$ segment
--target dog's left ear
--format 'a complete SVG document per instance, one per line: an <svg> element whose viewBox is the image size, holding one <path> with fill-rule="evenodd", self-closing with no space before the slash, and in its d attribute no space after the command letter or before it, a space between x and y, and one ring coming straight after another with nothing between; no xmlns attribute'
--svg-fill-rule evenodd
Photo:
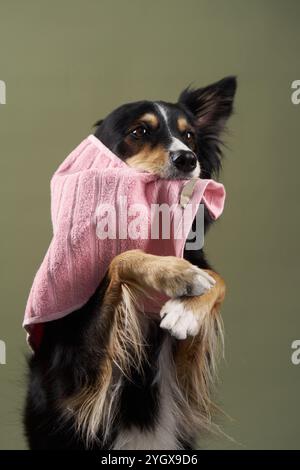
<svg viewBox="0 0 300 470"><path fill-rule="evenodd" d="M183 91L180 96L178 102L186 107L190 111L192 112L197 119L198 124L200 128L213 128L215 135L222 131L227 120L233 112L233 101L237 86L236 76L229 76L204 88L194 89L188 88Z"/></svg>

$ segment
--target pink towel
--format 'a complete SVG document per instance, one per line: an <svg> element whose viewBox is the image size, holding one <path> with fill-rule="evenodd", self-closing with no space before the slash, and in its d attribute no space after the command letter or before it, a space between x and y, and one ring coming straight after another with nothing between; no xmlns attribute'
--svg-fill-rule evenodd
<svg viewBox="0 0 300 470"><path fill-rule="evenodd" d="M130 168L107 148L94 136L90 135L66 158L55 173L51 181L51 212L53 228L53 237L44 259L35 277L27 303L23 325L29 333L29 341L33 348L38 346L43 323L60 318L81 307L88 301L105 275L112 259L118 254L131 249L139 248L149 253L182 257L184 246L201 202L205 204L213 217L217 218L223 211L225 193L223 185L212 180L165 180L151 174ZM165 232L159 223L158 208L169 208L169 234L167 222ZM147 304L147 311L156 312L160 310L161 304Z"/></svg>

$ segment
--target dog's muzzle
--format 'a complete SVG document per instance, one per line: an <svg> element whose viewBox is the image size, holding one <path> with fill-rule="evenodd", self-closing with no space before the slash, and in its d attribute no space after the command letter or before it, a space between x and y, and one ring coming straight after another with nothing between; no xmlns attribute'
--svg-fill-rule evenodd
<svg viewBox="0 0 300 470"><path fill-rule="evenodd" d="M174 151L170 152L170 158L175 167L181 172L184 173L189 173L195 169L197 165L197 158L195 154L191 151L187 150L182 150L178 151Z"/></svg>

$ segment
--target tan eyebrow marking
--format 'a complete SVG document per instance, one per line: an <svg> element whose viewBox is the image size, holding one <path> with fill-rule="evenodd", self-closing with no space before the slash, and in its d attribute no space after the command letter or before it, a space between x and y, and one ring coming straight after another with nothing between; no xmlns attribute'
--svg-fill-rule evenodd
<svg viewBox="0 0 300 470"><path fill-rule="evenodd" d="M179 117L177 121L177 125L179 130L181 131L179 132L183 132L188 129L189 126L187 121L186 118L182 117Z"/></svg>
<svg viewBox="0 0 300 470"><path fill-rule="evenodd" d="M145 122L154 128L158 127L159 121L158 122L158 118L155 114L149 113L147 113L145 114L139 118L139 120Z"/></svg>

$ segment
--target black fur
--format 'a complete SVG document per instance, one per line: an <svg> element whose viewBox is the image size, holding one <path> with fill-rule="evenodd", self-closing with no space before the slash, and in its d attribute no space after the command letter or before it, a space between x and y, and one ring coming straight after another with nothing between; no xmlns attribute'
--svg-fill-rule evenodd
<svg viewBox="0 0 300 470"><path fill-rule="evenodd" d="M57 403L79 391L83 384L92 384L96 382L100 364L104 354L110 325L107 321L108 315L102 309L102 299L108 283L107 277L85 306L62 319L46 323L40 348L29 359L29 383L24 416L25 431L30 449L86 449L85 441L75 432L75 424L72 418L64 416L57 407ZM164 103L173 117L183 113L195 130L195 151L200 162L204 177L209 178L218 173L221 163L220 133L226 120L232 112L232 103L236 86L235 78L229 77L206 88L195 90L186 89L181 95L177 104ZM110 438L105 447L111 449L118 429L121 424L126 427L134 425L142 429L152 430L159 407L160 398L153 380L156 371L159 348L166 333L159 328L159 324L153 321L147 340L146 361L144 365L144 376L132 369L131 380L125 380L121 395L120 412L113 424ZM122 106L98 123L95 134L103 143L124 160L130 155L130 148L124 142L124 137L132 121L141 114L155 110L155 104L145 101ZM184 257L201 268L210 268L202 250L189 252L185 250ZM151 146L162 142L166 143L168 139L161 127L156 136L152 136ZM211 219L206 211L205 216L206 229L210 224ZM99 442L93 446L98 449L102 449L102 438L99 434ZM191 447L192 442L184 444L186 448Z"/></svg>

